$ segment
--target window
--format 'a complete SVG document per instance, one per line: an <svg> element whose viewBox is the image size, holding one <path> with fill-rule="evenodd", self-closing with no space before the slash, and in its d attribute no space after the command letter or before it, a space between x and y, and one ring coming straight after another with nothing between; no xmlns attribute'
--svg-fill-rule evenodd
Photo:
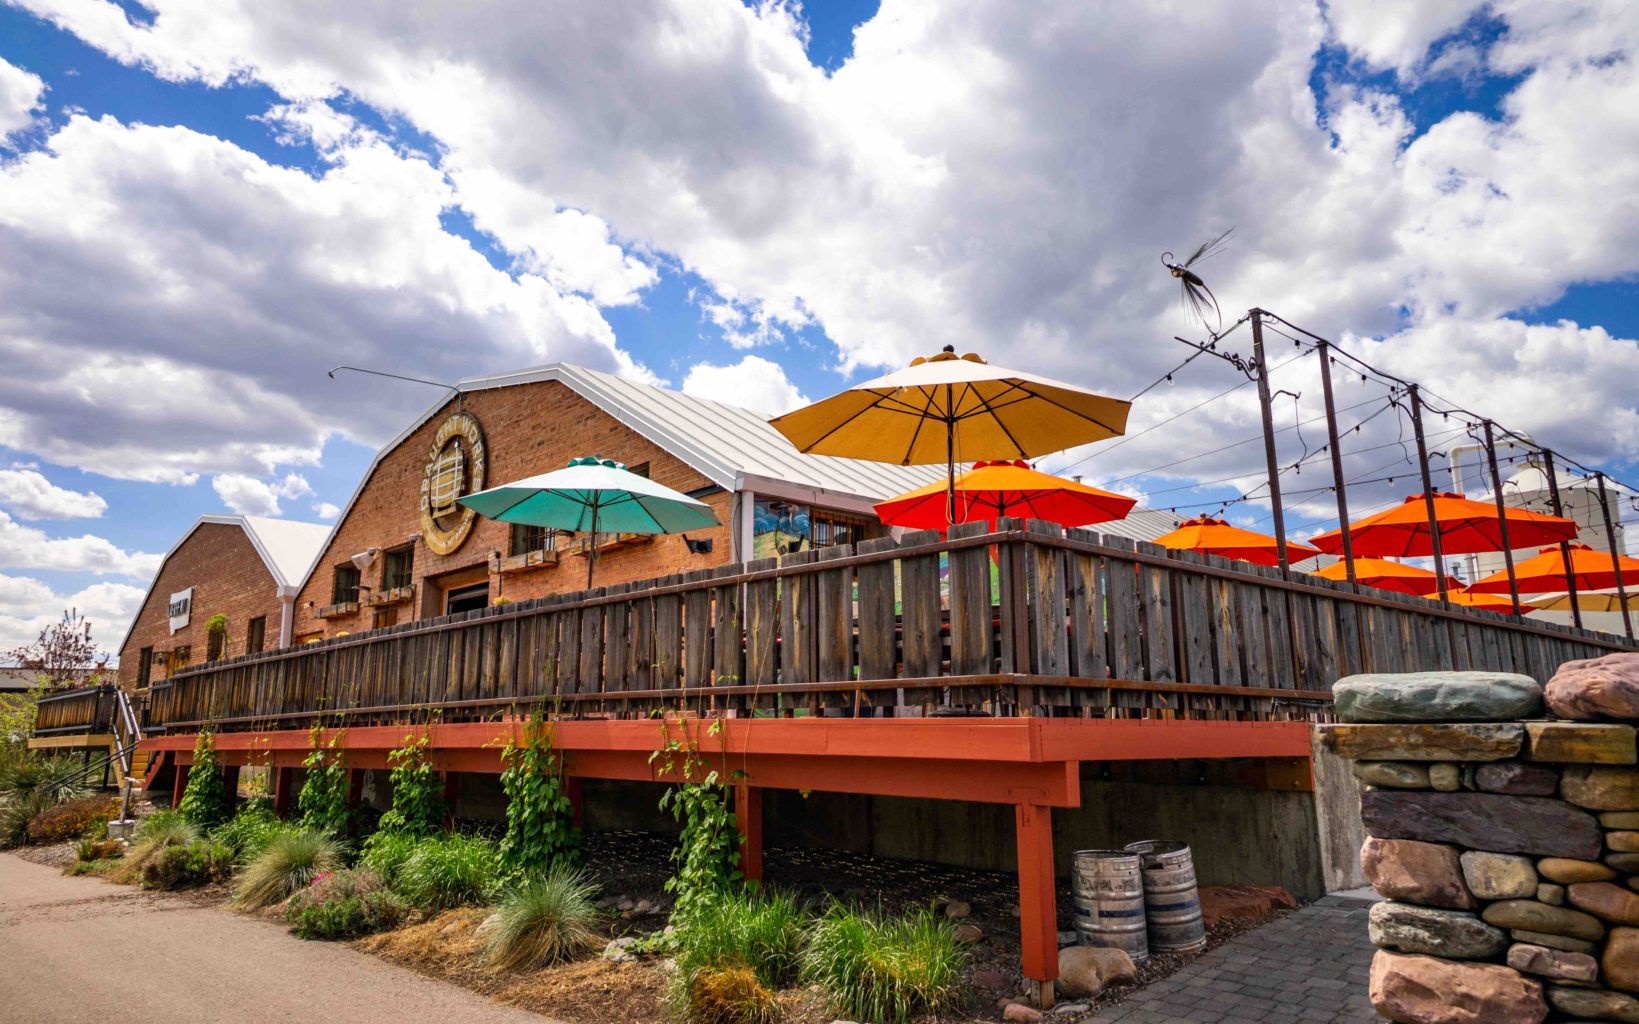
<svg viewBox="0 0 1639 1024"><path fill-rule="evenodd" d="M246 642L245 653L250 654L261 652L265 645L266 620L265 615L249 619L246 632Z"/></svg>
<svg viewBox="0 0 1639 1024"><path fill-rule="evenodd" d="M142 648L139 653L137 673L137 688L145 688L150 686L153 666L154 650L151 646Z"/></svg>
<svg viewBox="0 0 1639 1024"><path fill-rule="evenodd" d="M545 527L514 523L511 527L509 555L516 556L538 551L550 550L555 544L555 531Z"/></svg>
<svg viewBox="0 0 1639 1024"><path fill-rule="evenodd" d="M628 466L628 471L636 475L647 479L650 475L650 463L644 462Z"/></svg>
<svg viewBox="0 0 1639 1024"><path fill-rule="evenodd" d="M356 603L359 599L359 591L361 579L359 570L350 563L335 567L332 604Z"/></svg>
<svg viewBox="0 0 1639 1024"><path fill-rule="evenodd" d="M387 551L384 556L382 586L384 590L410 586L413 581L413 567L414 545L407 545Z"/></svg>
<svg viewBox="0 0 1639 1024"><path fill-rule="evenodd" d="M226 631L225 626L218 626L208 629L207 636L207 661L214 661L223 658L226 641Z"/></svg>
<svg viewBox="0 0 1639 1024"><path fill-rule="evenodd" d="M191 649L189 645L183 645L173 649L170 653L167 670L168 674L174 673L187 666L191 658Z"/></svg>
<svg viewBox="0 0 1639 1024"><path fill-rule="evenodd" d="M374 609L372 616L372 628L376 629L396 625L398 621L398 608L395 604Z"/></svg>
<svg viewBox="0 0 1639 1024"><path fill-rule="evenodd" d="M864 518L847 515L826 510L815 509L811 513L811 538L814 548L854 544L864 539L864 532L868 524Z"/></svg>
<svg viewBox="0 0 1639 1024"><path fill-rule="evenodd" d="M486 582L447 590L444 614L456 614L486 608L489 604L489 584Z"/></svg>

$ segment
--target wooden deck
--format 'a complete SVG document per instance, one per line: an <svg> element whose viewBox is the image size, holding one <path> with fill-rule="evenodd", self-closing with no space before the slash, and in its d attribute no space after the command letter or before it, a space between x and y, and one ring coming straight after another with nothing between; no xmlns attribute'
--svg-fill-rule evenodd
<svg viewBox="0 0 1639 1024"><path fill-rule="evenodd" d="M981 524L958 526L947 541L930 532L869 542L438 618L197 666L154 685L147 725L165 731L303 729L315 723L366 726L420 721L435 708L442 721L479 721L544 709L557 718L645 718L658 711L736 716L969 714L1224 720L1321 720L1328 717L1331 681L1354 672L1453 669L1515 670L1544 680L1564 661L1634 648L1620 637L1472 610L1297 574L1285 581L1278 571L1035 522L1004 520L993 533Z"/></svg>

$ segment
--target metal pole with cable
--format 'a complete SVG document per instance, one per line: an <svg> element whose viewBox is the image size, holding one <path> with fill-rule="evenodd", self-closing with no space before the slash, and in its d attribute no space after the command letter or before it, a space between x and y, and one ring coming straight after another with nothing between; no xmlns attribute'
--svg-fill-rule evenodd
<svg viewBox="0 0 1639 1024"><path fill-rule="evenodd" d="M1272 416L1272 403L1263 338L1262 309L1254 308L1249 312L1253 345L1253 367L1255 371L1264 437L1264 444L1280 571L1284 579L1290 577L1287 542L1279 479L1279 471Z"/></svg>
<svg viewBox="0 0 1639 1024"><path fill-rule="evenodd" d="M1582 614L1578 601L1578 594L1575 576L1571 562L1569 542L1561 541L1560 548L1562 563L1566 574L1567 592L1570 600L1574 626L1583 628ZM1545 473L1549 487L1554 515L1564 517L1563 505L1558 485L1553 452L1545 447L1540 449L1545 461ZM1577 523L1577 539L1580 540L1580 524Z"/></svg>
<svg viewBox="0 0 1639 1024"><path fill-rule="evenodd" d="M1320 340L1316 347L1320 360L1321 380L1336 499L1347 581L1353 586L1357 586L1352 541L1352 529L1349 516L1342 456L1340 449L1331 368L1330 342Z"/></svg>
<svg viewBox="0 0 1639 1024"><path fill-rule="evenodd" d="M1523 616L1519 594L1517 577L1509 534L1509 529L1495 449L1494 428L1493 420L1482 420L1493 497L1498 517L1500 534L1514 616L1519 619Z"/></svg>
<svg viewBox="0 0 1639 1024"><path fill-rule="evenodd" d="M1626 634L1630 641L1636 637L1627 598L1627 590L1621 574L1620 558L1622 553L1618 549L1615 526L1611 517L1604 472L1596 471L1594 476L1598 486L1599 499L1607 541L1611 556L1613 569L1616 573L1616 586Z"/></svg>
<svg viewBox="0 0 1639 1024"><path fill-rule="evenodd" d="M1449 600L1442 541L1428 461L1427 446L1422 417L1423 408L1418 384L1407 384L1409 399L1425 505L1430 531L1430 539L1440 601L1449 605Z"/></svg>

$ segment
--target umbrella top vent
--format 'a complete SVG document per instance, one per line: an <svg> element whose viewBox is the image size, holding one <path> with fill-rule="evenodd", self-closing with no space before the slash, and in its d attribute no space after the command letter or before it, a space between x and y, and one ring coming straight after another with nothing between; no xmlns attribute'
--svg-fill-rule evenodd
<svg viewBox="0 0 1639 1024"><path fill-rule="evenodd" d="M599 455L574 458L567 462L567 467L588 466L599 466L621 470L629 470L625 464Z"/></svg>

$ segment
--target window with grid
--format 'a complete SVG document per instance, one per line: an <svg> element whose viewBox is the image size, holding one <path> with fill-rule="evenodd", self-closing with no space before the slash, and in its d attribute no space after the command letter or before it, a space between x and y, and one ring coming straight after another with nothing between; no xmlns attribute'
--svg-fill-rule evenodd
<svg viewBox="0 0 1639 1024"><path fill-rule="evenodd" d="M410 586L413 581L413 567L414 545L406 545L388 551L384 554L382 587L385 591Z"/></svg>
<svg viewBox="0 0 1639 1024"><path fill-rule="evenodd" d="M154 650L151 646L142 648L139 653L137 676L137 688L145 688L150 685L154 658Z"/></svg>
<svg viewBox="0 0 1639 1024"><path fill-rule="evenodd" d="M226 628L213 628L208 630L207 641L207 661L214 661L220 659L225 654L226 634Z"/></svg>
<svg viewBox="0 0 1639 1024"><path fill-rule="evenodd" d="M511 527L509 555L515 556L537 551L548 550L553 547L555 540L555 530L545 527L514 523Z"/></svg>
<svg viewBox="0 0 1639 1024"><path fill-rule="evenodd" d="M246 631L246 654L258 653L263 650L265 643L266 621L265 615L249 619Z"/></svg>
<svg viewBox="0 0 1639 1024"><path fill-rule="evenodd" d="M398 608L395 604L374 609L372 616L372 629L383 628L398 624Z"/></svg>
<svg viewBox="0 0 1639 1024"><path fill-rule="evenodd" d="M332 601L334 605L359 601L359 591L361 579L359 570L350 563L335 567Z"/></svg>
<svg viewBox="0 0 1639 1024"><path fill-rule="evenodd" d="M866 538L864 532L868 525L867 519L814 508L811 513L810 520L812 545L816 548L854 544Z"/></svg>

